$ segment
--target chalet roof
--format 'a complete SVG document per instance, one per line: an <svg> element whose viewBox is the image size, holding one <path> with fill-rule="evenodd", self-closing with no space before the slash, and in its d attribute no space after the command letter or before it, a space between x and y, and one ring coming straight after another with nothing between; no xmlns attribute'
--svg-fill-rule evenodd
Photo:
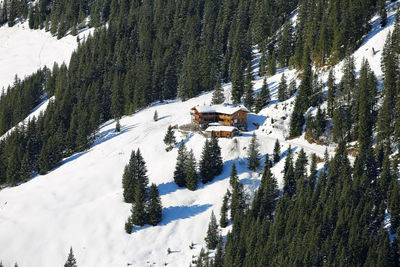
<svg viewBox="0 0 400 267"><path fill-rule="evenodd" d="M222 131L227 132L232 132L239 129L235 128L237 127L230 126L226 126L222 125L220 126L211 126L206 129L205 132L218 132Z"/></svg>
<svg viewBox="0 0 400 267"><path fill-rule="evenodd" d="M204 105L200 106L195 106L194 108L200 113L219 113L231 115L235 113L240 110L244 111L248 113L249 111L248 109L242 106L221 105L220 105Z"/></svg>

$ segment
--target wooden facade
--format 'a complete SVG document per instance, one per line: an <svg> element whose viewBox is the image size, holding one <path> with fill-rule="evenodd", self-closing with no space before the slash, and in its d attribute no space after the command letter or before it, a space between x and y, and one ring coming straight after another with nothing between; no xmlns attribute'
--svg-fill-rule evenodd
<svg viewBox="0 0 400 267"><path fill-rule="evenodd" d="M234 126L240 129L247 129L247 113L249 112L246 108L238 107L230 107L224 106L217 105L213 106L207 106L193 107L191 112L192 116L192 123L198 125L203 129L211 123L218 123L225 126Z"/></svg>

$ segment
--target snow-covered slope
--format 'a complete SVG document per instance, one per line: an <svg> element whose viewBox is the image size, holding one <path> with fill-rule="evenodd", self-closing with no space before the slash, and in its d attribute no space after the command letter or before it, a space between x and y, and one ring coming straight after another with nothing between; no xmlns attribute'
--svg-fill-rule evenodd
<svg viewBox="0 0 400 267"><path fill-rule="evenodd" d="M77 37L69 35L59 40L44 30L30 30L27 22L22 24L18 23L11 28L4 24L0 29L0 89L13 83L16 74L20 79L34 72L41 67L45 66L52 68L54 62L60 63L65 62L68 64L71 54L77 48ZM79 38L83 38L92 30L86 30L79 33Z"/></svg>
<svg viewBox="0 0 400 267"><path fill-rule="evenodd" d="M20 266L62 266L66 259L69 247L73 247L79 267L105 266L162 266L166 263L170 266L188 266L192 259L192 255L197 255L204 244L204 239L211 212L215 212L218 218L223 196L229 185L229 174L232 163L236 162L240 179L250 194L259 184L258 173L249 172L247 168L246 151L252 132L255 131L258 137L262 154L271 153L276 139L280 140L284 154L290 144L296 153L303 147L307 154L316 153L322 157L326 147L308 143L302 138L291 140L285 139L293 97L284 103L279 103L275 100L257 115L249 114L249 131L236 139L239 145L235 145L232 139L220 139L225 171L212 182L201 186L194 192L179 188L174 184L172 179L177 155L177 148L167 153L162 140L168 125L183 124L190 122L190 108L196 105L210 103L212 93L207 93L185 102L175 101L155 105L130 116L121 119L122 133L114 133L115 122L111 121L104 124L99 131L99 137L91 149L64 160L62 165L45 176L39 176L26 183L14 188L6 188L0 192L0 258L6 266L11 266L17 261ZM129 159L131 151L140 148L148 167L150 182L156 183L159 187L163 205L163 220L159 226L138 228L131 236L124 232L124 223L130 213L130 205L123 202L121 185L123 168ZM379 18L373 20L374 30L366 37L364 45L354 53L358 62L364 57L368 59L375 74L380 75L380 55L387 33L393 28L392 17L393 13L389 13L389 25L384 29L379 29ZM178 141L183 140L199 159L205 138L197 133L186 136L176 133ZM277 96L277 87L283 71L289 81L296 78L296 70L283 69L267 80L274 100ZM282 188L283 158L272 170ZM262 83L262 79L257 77L254 90L260 90ZM156 109L160 119L155 123L152 118ZM229 97L230 85L225 85L225 94ZM378 52L374 57L371 52L372 46ZM340 65L335 68L340 79ZM189 246L192 242L196 245L192 251ZM262 125L258 130L253 122ZM328 147L329 152L333 153L333 147ZM169 247L172 253L166 253ZM276 122L272 125L271 118Z"/></svg>

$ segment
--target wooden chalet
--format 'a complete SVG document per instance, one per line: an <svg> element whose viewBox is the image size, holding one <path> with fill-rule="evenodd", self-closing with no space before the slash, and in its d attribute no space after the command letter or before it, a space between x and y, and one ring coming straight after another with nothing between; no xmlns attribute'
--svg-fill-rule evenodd
<svg viewBox="0 0 400 267"><path fill-rule="evenodd" d="M218 123L223 126L231 126L235 127L239 129L247 130L247 114L249 111L247 108L238 106L239 107L224 105L211 105L209 106L196 106L191 109L192 120L192 124L197 125L202 129L206 129L210 123Z"/></svg>
<svg viewBox="0 0 400 267"><path fill-rule="evenodd" d="M218 125L213 125L215 124L211 125L205 130L205 134L208 136L215 135L216 137L223 138L231 138L237 135L239 135L239 131L236 127L232 126Z"/></svg>

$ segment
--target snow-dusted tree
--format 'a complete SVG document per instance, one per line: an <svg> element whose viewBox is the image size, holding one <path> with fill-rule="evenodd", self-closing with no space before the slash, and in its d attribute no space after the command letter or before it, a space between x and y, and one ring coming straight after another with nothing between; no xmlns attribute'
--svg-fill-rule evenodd
<svg viewBox="0 0 400 267"><path fill-rule="evenodd" d="M226 191L228 192L224 195L223 202L221 209L220 221L220 225L223 229L224 228L228 225L228 219L227 215L228 209L229 191Z"/></svg>
<svg viewBox="0 0 400 267"><path fill-rule="evenodd" d="M277 163L280 159L280 155L281 153L280 148L280 144L278 139L277 138L274 146L273 157L274 163Z"/></svg>
<svg viewBox="0 0 400 267"><path fill-rule="evenodd" d="M248 168L253 171L256 171L260 165L259 152L257 138L254 132L253 134L249 148L248 153L248 159L249 163L248 164Z"/></svg>
<svg viewBox="0 0 400 267"><path fill-rule="evenodd" d="M174 182L180 187L185 187L186 185L186 174L185 165L187 157L187 151L184 142L182 142L178 150L178 153L176 165L174 173Z"/></svg>
<svg viewBox="0 0 400 267"><path fill-rule="evenodd" d="M169 151L172 147L172 146L176 144L176 138L175 138L173 129L171 125L169 125L165 136L163 141L167 146L167 151Z"/></svg>
<svg viewBox="0 0 400 267"><path fill-rule="evenodd" d="M186 186L189 190L194 191L197 187L197 178L196 165L196 161L194 155L193 150L190 150L187 156L187 158L185 164L185 171L186 175L185 180Z"/></svg>
<svg viewBox="0 0 400 267"><path fill-rule="evenodd" d="M72 248L71 246L70 250L66 263L65 262L64 267L77 267L76 259L75 259Z"/></svg>
<svg viewBox="0 0 400 267"><path fill-rule="evenodd" d="M148 202L146 206L146 210L148 221L148 223L154 226L161 222L162 218L162 207L161 200L159 195L159 191L156 185L153 183L150 187L149 194L149 198Z"/></svg>
<svg viewBox="0 0 400 267"><path fill-rule="evenodd" d="M156 121L158 120L158 114L156 109L153 116L153 120Z"/></svg>
<svg viewBox="0 0 400 267"><path fill-rule="evenodd" d="M207 248L212 250L216 248L218 244L219 234L218 227L217 223L216 218L213 211L212 210L211 219L208 227L207 234L207 235L205 239L207 246Z"/></svg>
<svg viewBox="0 0 400 267"><path fill-rule="evenodd" d="M225 99L223 88L222 88L220 80L218 78L218 80L215 87L215 91L213 92L212 99L212 104L220 104L224 103Z"/></svg>

